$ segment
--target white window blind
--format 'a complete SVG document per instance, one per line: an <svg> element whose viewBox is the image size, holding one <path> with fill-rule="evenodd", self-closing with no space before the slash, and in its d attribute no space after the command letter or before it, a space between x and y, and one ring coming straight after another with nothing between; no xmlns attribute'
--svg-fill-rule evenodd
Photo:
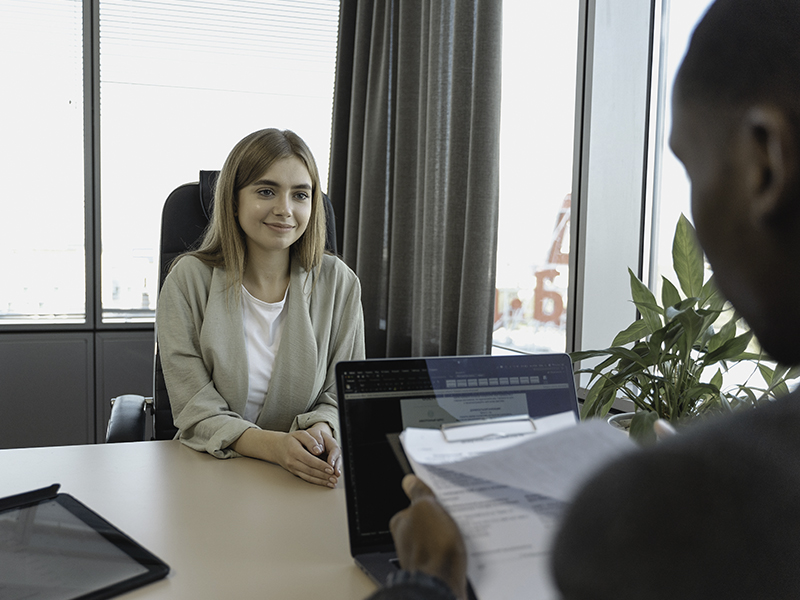
<svg viewBox="0 0 800 600"><path fill-rule="evenodd" d="M219 169L233 144L252 131L267 127L291 129L303 137L315 154L324 186L327 176L339 9L338 0L249 1L239 0L216 2L197 0L100 0L100 65L102 244L102 301L104 322L126 322L152 319L157 291L157 259L160 210L169 192L184 182L197 181L198 171Z"/></svg>

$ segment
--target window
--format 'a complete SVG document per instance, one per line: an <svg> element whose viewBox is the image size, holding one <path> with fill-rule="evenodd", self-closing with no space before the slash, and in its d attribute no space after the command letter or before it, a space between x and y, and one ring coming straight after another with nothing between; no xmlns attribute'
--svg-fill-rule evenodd
<svg viewBox="0 0 800 600"><path fill-rule="evenodd" d="M654 143L655 154L652 159L652 174L653 216L650 270L650 287L660 293L661 276L665 276L676 282L672 266L672 242L676 226L681 212L690 220L690 184L682 164L677 159L668 146L671 127L671 102L674 79L684 55L694 28L713 0L665 0L662 11L660 52L653 64L654 77L657 87L654 105L655 122Z"/></svg>
<svg viewBox="0 0 800 600"><path fill-rule="evenodd" d="M636 317L629 296L628 268L641 274L644 247L642 226L648 216L645 195L649 121L651 60L653 49L653 3L621 3L616 0L585 0L569 7L550 3L505 3L504 58L517 58L518 64L504 65L504 85L520 84L516 92L504 91L503 100L523 99L516 117L504 103L501 139L501 219L498 248L498 306L494 337L495 351L506 349L535 352L604 347ZM552 314L560 294L565 316L557 325L533 318L539 285L541 312ZM533 122L532 131L515 145L507 144L506 127L522 128L526 120ZM513 195L530 210L536 202L549 202L549 207L538 211L509 210L507 203ZM522 156L513 168L519 175L514 186L508 185L509 157ZM559 230L559 213L570 203L570 227ZM548 80L536 65L551 65L563 61ZM555 184L545 201L538 186L549 180ZM550 257L563 259L569 246L569 272ZM562 277L569 280L569 299L563 292ZM513 235L509 235L509 219L519 225ZM506 249L510 236L520 244ZM544 241L544 248L534 249L534 243ZM503 327L504 314L512 328ZM515 312L523 318L514 324Z"/></svg>
<svg viewBox="0 0 800 600"><path fill-rule="evenodd" d="M105 324L153 322L157 291L157 258L161 206L173 188L198 179L198 170L218 170L235 142L254 130L270 127L295 130L315 153L323 183L327 181L339 8L339 0L176 0L169 2L133 0L0 0L0 75L8 92L0 98L4 179L0 247L7 260L0 286L0 323L21 327L44 323ZM99 80L99 95L83 82ZM99 15L97 26L86 15ZM84 30L89 33L84 55ZM99 153L93 149L94 140L99 140Z"/></svg>
<svg viewBox="0 0 800 600"><path fill-rule="evenodd" d="M500 215L497 252L496 301L493 343L496 348L532 352L563 352L566 345L567 286L570 237L569 215L573 168L576 70L578 48L579 0L560 2L505 2L503 9L503 80L500 143Z"/></svg>
<svg viewBox="0 0 800 600"><path fill-rule="evenodd" d="M4 172L2 211L0 222L0 251L4 258L3 275L0 279L0 323L42 322L81 323L85 321L86 277L86 254L84 248L84 180L82 8L80 2L69 0L0 0L0 79L3 83L0 116L2 139L0 146L0 163Z"/></svg>
<svg viewBox="0 0 800 600"><path fill-rule="evenodd" d="M143 0L100 0L100 74L102 153L102 301L104 322L152 321L157 293L157 263L160 212L167 195L181 184L198 180L198 170L218 170L235 142L251 132L268 127L294 130L306 141L317 159L322 182L327 180L339 7L338 0L248 1L211 2L196 0L155 3Z"/></svg>

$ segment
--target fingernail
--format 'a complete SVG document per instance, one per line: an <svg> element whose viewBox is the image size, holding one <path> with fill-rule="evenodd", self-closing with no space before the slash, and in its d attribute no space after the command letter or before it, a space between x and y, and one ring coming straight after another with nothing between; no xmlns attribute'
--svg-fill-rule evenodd
<svg viewBox="0 0 800 600"><path fill-rule="evenodd" d="M333 474L333 470L330 468L326 468L326 473L331 474Z"/></svg>
<svg viewBox="0 0 800 600"><path fill-rule="evenodd" d="M318 445L313 448L313 452L314 454L318 454L322 452L322 450L321 446Z"/></svg>

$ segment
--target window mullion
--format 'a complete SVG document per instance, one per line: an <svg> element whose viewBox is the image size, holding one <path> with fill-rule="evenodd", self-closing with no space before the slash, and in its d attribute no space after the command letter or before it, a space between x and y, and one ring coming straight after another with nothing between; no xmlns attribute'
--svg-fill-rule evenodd
<svg viewBox="0 0 800 600"><path fill-rule="evenodd" d="M99 271L100 265L100 204L99 189L100 150L99 79L99 0L83 0L83 82L84 104L84 187L86 278L86 322L96 328L100 321Z"/></svg>

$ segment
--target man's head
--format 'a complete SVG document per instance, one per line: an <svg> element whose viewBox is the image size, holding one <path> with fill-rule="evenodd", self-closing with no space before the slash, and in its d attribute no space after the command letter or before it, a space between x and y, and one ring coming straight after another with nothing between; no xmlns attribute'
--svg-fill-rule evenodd
<svg viewBox="0 0 800 600"><path fill-rule="evenodd" d="M800 3L796 0L716 0L696 29L675 82L671 146L686 168L692 184L692 212L698 236L716 274L718 285L749 323L768 352L780 362L800 363Z"/></svg>

